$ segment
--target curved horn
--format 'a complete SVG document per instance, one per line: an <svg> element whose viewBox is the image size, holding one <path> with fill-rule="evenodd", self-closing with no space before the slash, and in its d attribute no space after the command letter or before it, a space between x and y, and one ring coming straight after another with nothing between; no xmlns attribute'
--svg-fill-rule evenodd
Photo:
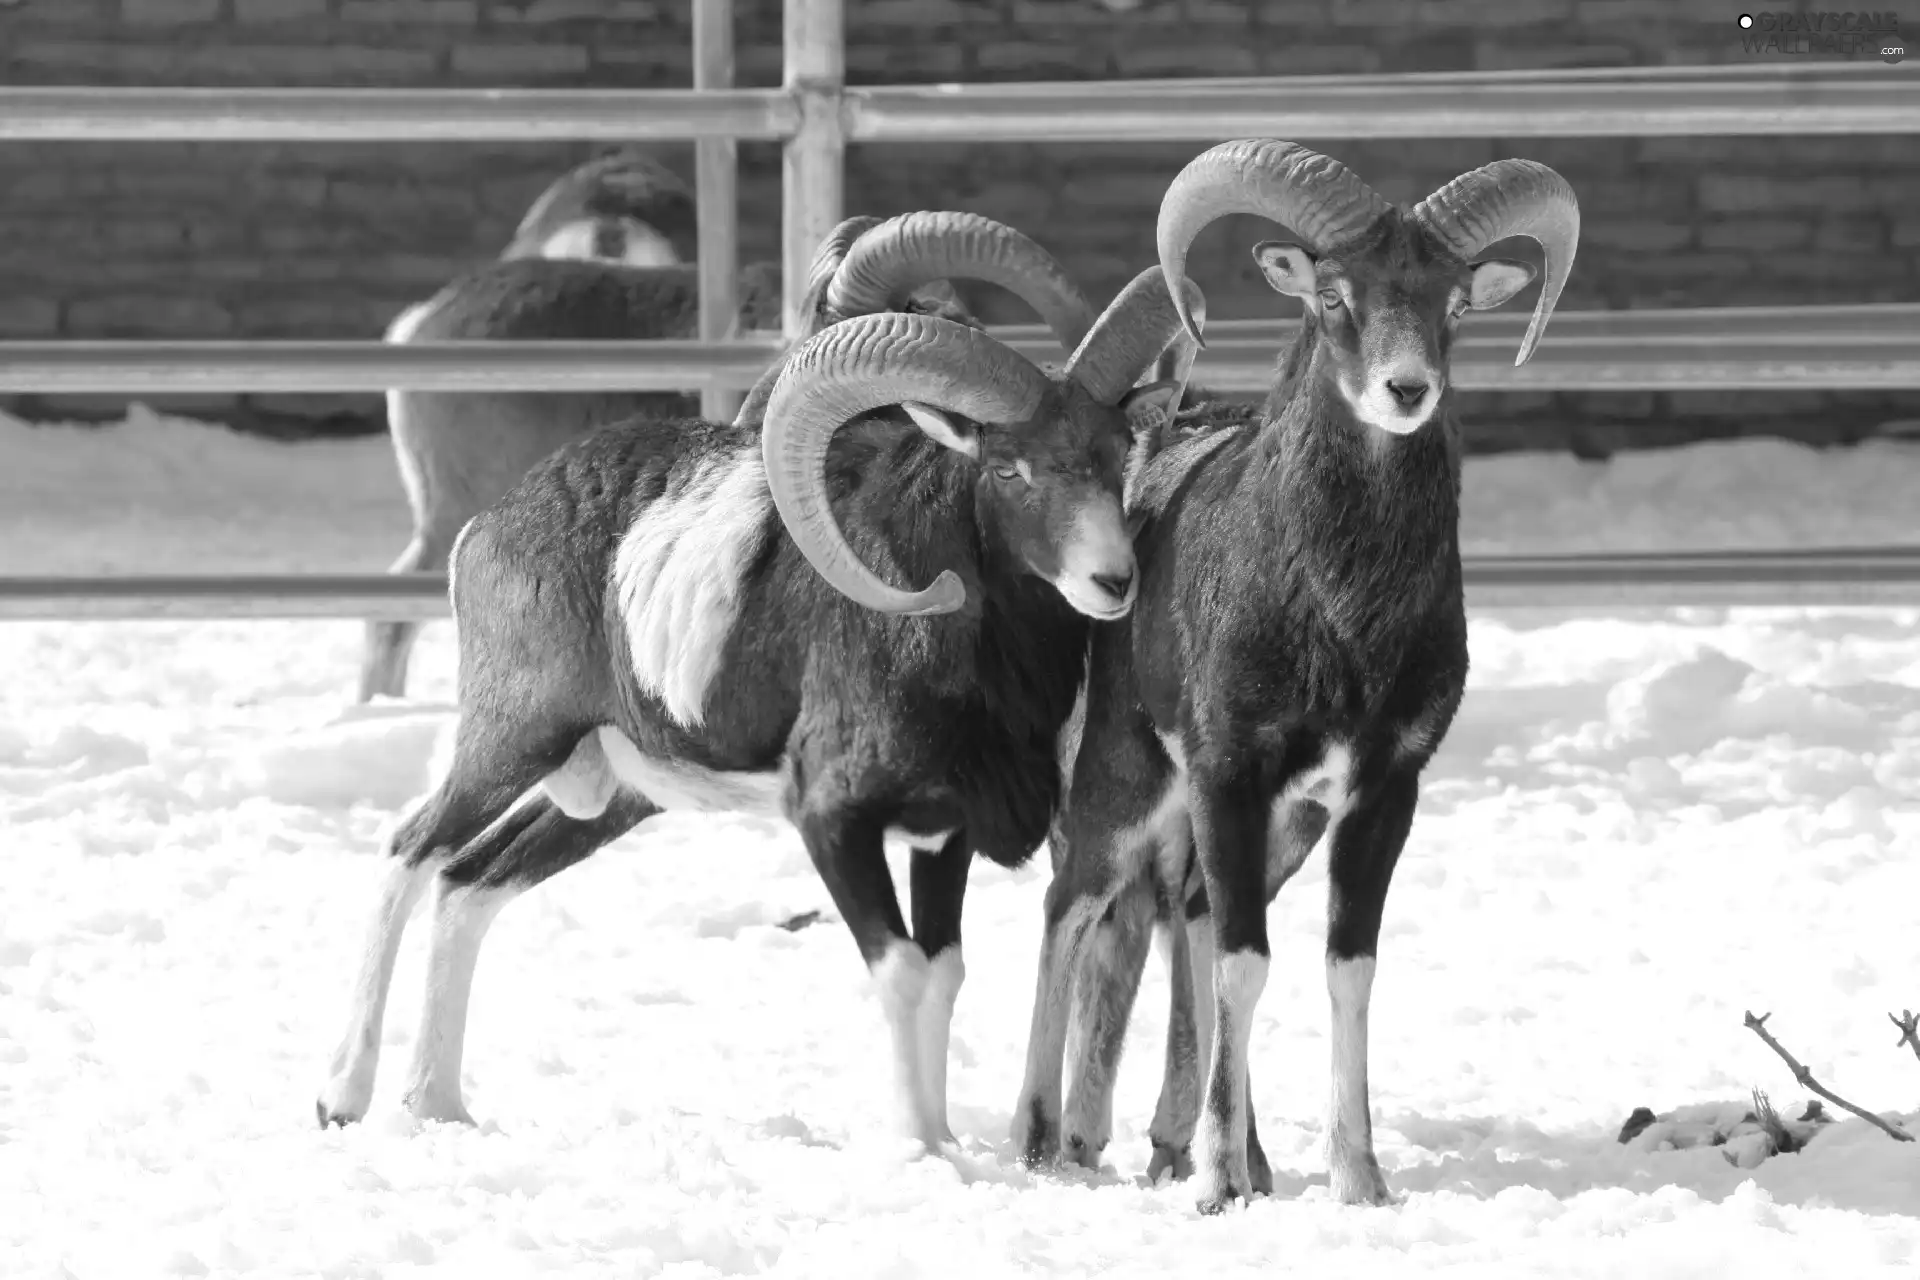
<svg viewBox="0 0 1920 1280"><path fill-rule="evenodd" d="M832 437L845 423L877 407L905 402L924 403L985 423L1023 423L1035 414L1053 384L1022 355L981 331L939 317L886 312L854 317L828 327L799 346L786 363L769 399L762 436L763 458L774 503L800 551L829 584L863 607L890 614L953 613L965 604L965 590L953 570L943 570L929 587L916 593L889 586L858 558L834 519L825 480L825 463Z"/></svg>
<svg viewBox="0 0 1920 1280"><path fill-rule="evenodd" d="M1371 227L1392 206L1344 165L1297 144L1273 139L1245 139L1219 144L1192 160L1175 178L1162 198L1157 227L1158 256L1184 325L1198 346L1206 345L1184 304L1181 293L1187 250L1200 231L1220 217L1236 213L1257 214L1289 227L1319 254Z"/></svg>
<svg viewBox="0 0 1920 1280"><path fill-rule="evenodd" d="M827 321L821 314L827 291L852 246L863 236L886 220L876 216L861 215L845 219L830 231L820 244L810 264L802 311L812 326L802 337L809 336Z"/></svg>
<svg viewBox="0 0 1920 1280"><path fill-rule="evenodd" d="M826 304L839 318L897 308L910 291L933 280L959 277L993 283L1017 295L1040 315L1065 350L1073 351L1084 338L1096 317L1092 305L1050 252L1016 229L980 215L953 211L919 211L898 216L864 234L852 245L827 291Z"/></svg>
<svg viewBox="0 0 1920 1280"><path fill-rule="evenodd" d="M1462 174L1432 193L1411 211L1411 216L1425 226L1448 250L1469 261L1493 242L1515 235L1526 235L1541 244L1544 253L1545 277L1533 315L1514 363L1523 365L1533 352L1570 273L1579 238L1580 216L1575 193L1563 177L1546 165L1523 159L1504 159Z"/></svg>
<svg viewBox="0 0 1920 1280"><path fill-rule="evenodd" d="M1115 298L1065 365L1065 374L1075 379L1098 404L1113 405L1135 384L1143 370L1152 366L1176 337L1187 350L1194 350L1185 335L1183 314L1174 306L1162 268L1157 265L1142 270ZM1196 325L1204 326L1205 300L1196 283L1184 281L1188 312L1196 316Z"/></svg>
<svg viewBox="0 0 1920 1280"><path fill-rule="evenodd" d="M815 334L832 321L824 312L825 292L851 246L866 232L885 220L876 216L861 215L845 219L829 232L816 251L809 268L807 286L801 305L803 327L796 340L802 340ZM767 369L747 391L733 421L735 425L762 419L774 385L785 364L780 360Z"/></svg>

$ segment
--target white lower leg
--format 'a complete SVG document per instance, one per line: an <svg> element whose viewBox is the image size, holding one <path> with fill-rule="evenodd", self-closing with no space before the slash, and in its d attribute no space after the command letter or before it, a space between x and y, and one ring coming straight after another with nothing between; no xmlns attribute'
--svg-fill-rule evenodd
<svg viewBox="0 0 1920 1280"><path fill-rule="evenodd" d="M948 1122L947 1077L951 1023L958 993L966 977L961 948L957 944L941 951L929 964L928 981L916 1014L923 1107L936 1137L944 1143L955 1140Z"/></svg>
<svg viewBox="0 0 1920 1280"><path fill-rule="evenodd" d="M1252 1015L1268 978L1269 958L1249 950L1220 956L1213 967L1216 1011L1212 1053L1195 1162L1201 1208L1215 1210L1234 1197L1250 1192L1246 1154L1247 1056Z"/></svg>
<svg viewBox="0 0 1920 1280"><path fill-rule="evenodd" d="M870 971L888 1030L893 1056L892 1081L897 1122L906 1137L930 1149L938 1146L941 1137L934 1130L925 1103L925 1079L922 1071L919 1014L930 983L930 964L921 947L907 939L895 939Z"/></svg>
<svg viewBox="0 0 1920 1280"><path fill-rule="evenodd" d="M352 993L347 1028L331 1059L328 1079L317 1101L321 1124L363 1119L370 1103L376 1075L387 998L403 932L431 874L431 867L392 857L381 887L375 911L367 929Z"/></svg>
<svg viewBox="0 0 1920 1280"><path fill-rule="evenodd" d="M1193 991L1196 1041L1204 1062L1210 1058L1213 1045L1217 997L1215 986L1216 963L1214 933L1211 918L1203 918L1187 925L1191 980Z"/></svg>
<svg viewBox="0 0 1920 1280"><path fill-rule="evenodd" d="M1030 1029L1023 1084L1011 1126L1016 1158L1046 1160L1057 1154L1062 1092L1062 1075L1072 988L1085 933L1104 909L1104 902L1085 900L1076 902L1043 941L1036 981L1036 997Z"/></svg>
<svg viewBox="0 0 1920 1280"><path fill-rule="evenodd" d="M1210 919L1166 928L1163 941L1170 991L1170 1012L1163 1084L1149 1132L1154 1146L1171 1156L1190 1148L1200 1110L1201 1083L1211 1051L1213 1016L1212 966L1212 935Z"/></svg>
<svg viewBox="0 0 1920 1280"><path fill-rule="evenodd" d="M1328 1136L1328 1158L1331 1192L1342 1203L1380 1203L1389 1196L1373 1150L1367 1070L1368 1056L1368 1015L1376 962L1370 955L1341 960L1328 956L1327 977L1331 1006L1332 1090Z"/></svg>
<svg viewBox="0 0 1920 1280"><path fill-rule="evenodd" d="M1063 1147L1068 1158L1094 1168L1111 1137L1114 1085L1152 926L1153 902L1151 885L1143 882L1125 889L1115 903L1113 921L1095 924L1089 931L1073 985L1065 1057L1067 1087L1062 1122Z"/></svg>
<svg viewBox="0 0 1920 1280"><path fill-rule="evenodd" d="M496 915L519 891L507 889L453 886L441 878L436 893L425 989L409 1085L402 1102L416 1118L473 1123L462 1102L461 1073L464 1041L474 974L481 942Z"/></svg>

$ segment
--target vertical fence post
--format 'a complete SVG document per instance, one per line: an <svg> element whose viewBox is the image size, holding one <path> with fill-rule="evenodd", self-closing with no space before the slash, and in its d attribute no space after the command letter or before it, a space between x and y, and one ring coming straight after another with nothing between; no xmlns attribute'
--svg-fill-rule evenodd
<svg viewBox="0 0 1920 1280"><path fill-rule="evenodd" d="M790 340L798 336L807 271L818 244L842 218L844 145L843 99L844 75L844 0L784 0L784 86L797 97L801 114L800 125L784 148L783 171L782 270L783 331Z"/></svg>
<svg viewBox="0 0 1920 1280"><path fill-rule="evenodd" d="M738 247L737 144L733 138L696 140L697 243L699 298L698 335L704 342L734 337L738 330ZM694 89L701 90L733 88L735 74L733 0L694 0L693 15ZM729 422L738 410L742 393L732 388L707 388L701 392L701 416L712 421Z"/></svg>

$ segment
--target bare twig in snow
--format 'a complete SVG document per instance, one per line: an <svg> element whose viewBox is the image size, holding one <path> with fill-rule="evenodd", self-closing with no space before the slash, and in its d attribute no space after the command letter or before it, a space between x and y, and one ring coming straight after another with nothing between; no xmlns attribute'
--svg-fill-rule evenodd
<svg viewBox="0 0 1920 1280"><path fill-rule="evenodd" d="M1756 1016L1749 1011L1745 1013L1744 1025L1755 1032L1789 1067L1799 1084L1835 1105L1875 1125L1895 1139L1901 1141L1915 1141L1914 1136L1871 1113L1841 1098L1818 1083L1807 1068L1793 1057L1765 1028L1765 1023L1771 1014Z"/></svg>
<svg viewBox="0 0 1920 1280"><path fill-rule="evenodd" d="M1917 1059L1920 1059L1920 1016L1909 1010L1903 1009L1901 1015L1888 1014L1889 1018L1901 1032L1901 1038L1896 1044L1896 1048L1903 1046L1911 1047Z"/></svg>
<svg viewBox="0 0 1920 1280"><path fill-rule="evenodd" d="M1805 1147L1805 1141L1791 1130L1772 1104L1767 1094L1757 1088L1752 1091L1754 1120L1766 1131L1775 1153L1794 1153Z"/></svg>

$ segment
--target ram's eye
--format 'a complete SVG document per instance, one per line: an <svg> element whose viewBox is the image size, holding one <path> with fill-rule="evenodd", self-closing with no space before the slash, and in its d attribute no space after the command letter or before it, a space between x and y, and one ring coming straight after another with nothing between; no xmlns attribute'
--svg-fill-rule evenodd
<svg viewBox="0 0 1920 1280"><path fill-rule="evenodd" d="M997 464L993 469L997 478L1003 481L1010 482L1021 480L1031 483L1031 473L1027 464L1023 461L1013 464Z"/></svg>
<svg viewBox="0 0 1920 1280"><path fill-rule="evenodd" d="M1337 310L1342 304L1342 298L1337 290L1328 289L1320 291L1319 297L1325 309L1329 311Z"/></svg>

